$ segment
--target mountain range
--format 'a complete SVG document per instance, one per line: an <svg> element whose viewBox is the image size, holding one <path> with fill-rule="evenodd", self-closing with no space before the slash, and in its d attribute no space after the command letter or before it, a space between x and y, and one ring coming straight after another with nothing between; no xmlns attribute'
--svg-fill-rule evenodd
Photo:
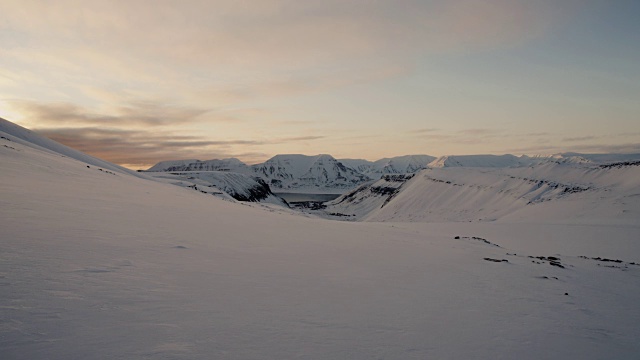
<svg viewBox="0 0 640 360"><path fill-rule="evenodd" d="M296 154L277 155L263 163L248 165L235 158L206 160L208 161L192 160L161 161L146 171L151 173L166 172L194 172L211 171L232 172L260 178L275 191L286 192L333 193L342 193L365 183L379 180L388 174L413 174L425 169L462 167L467 168L520 168L549 163L598 164L607 162L640 159L640 154L590 154L567 153L546 156L484 155L453 155L436 158L428 155L409 155L370 161L362 159L337 159L330 155L324 154L312 156Z"/></svg>
<svg viewBox="0 0 640 360"><path fill-rule="evenodd" d="M365 182L380 178L384 174L412 173L427 167L436 157L425 155L412 155L382 159L374 162L361 159L347 159L339 160L330 155L324 154L312 156L296 154L284 154L275 156L261 164L248 165L235 158L202 161L198 160L184 160L162 161L147 170L147 172L187 172L210 171L225 171L260 177L273 189L286 192L321 192L340 193L353 188Z"/></svg>

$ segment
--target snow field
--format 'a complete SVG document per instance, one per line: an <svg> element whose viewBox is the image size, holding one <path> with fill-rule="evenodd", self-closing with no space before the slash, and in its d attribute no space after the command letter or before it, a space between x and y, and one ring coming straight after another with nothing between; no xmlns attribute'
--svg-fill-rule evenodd
<svg viewBox="0 0 640 360"><path fill-rule="evenodd" d="M383 223L339 222L291 215L288 210L225 201L206 194L117 171L106 172L84 162L0 138L0 353L3 359L114 359L261 359L284 358L340 359L470 359L634 359L639 352L640 248L637 223L575 224L536 222L535 217L488 223ZM536 257L558 257L564 269ZM501 247L491 245L472 237L480 237ZM621 262L599 261L594 257L617 260Z"/></svg>

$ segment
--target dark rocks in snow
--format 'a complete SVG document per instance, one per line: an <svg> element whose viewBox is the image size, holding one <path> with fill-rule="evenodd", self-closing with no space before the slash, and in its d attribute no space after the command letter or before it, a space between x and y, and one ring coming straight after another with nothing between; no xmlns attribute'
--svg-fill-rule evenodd
<svg viewBox="0 0 640 360"><path fill-rule="evenodd" d="M621 263L624 261L617 259L612 259L596 257L591 259L604 262L610 262Z"/></svg>
<svg viewBox="0 0 640 360"><path fill-rule="evenodd" d="M549 263L550 265L562 268L565 268L560 262L556 261L550 261Z"/></svg>
<svg viewBox="0 0 640 360"><path fill-rule="evenodd" d="M491 246L500 247L500 246L489 241L483 238L474 236L472 237L463 237L457 236L453 239L467 239L479 241Z"/></svg>
<svg viewBox="0 0 640 360"><path fill-rule="evenodd" d="M532 262L539 264L545 263L545 261L548 261L551 266L553 266L561 268L565 268L565 266L561 264L561 259L557 257L553 256L547 256L549 257L541 256L535 256L537 257L532 256L528 256L529 258L542 260L541 262L533 260Z"/></svg>
<svg viewBox="0 0 640 360"><path fill-rule="evenodd" d="M640 161L626 161L622 162L618 162L609 164L601 165L600 164L600 168L604 169L619 168L627 167L632 166L640 166Z"/></svg>
<svg viewBox="0 0 640 360"><path fill-rule="evenodd" d="M508 263L509 261L505 259L495 259L487 257L485 257L484 260L492 262L506 262Z"/></svg>
<svg viewBox="0 0 640 360"><path fill-rule="evenodd" d="M389 182L398 182L403 183L409 180L415 176L415 174L386 174L388 175L384 175L380 178L382 179Z"/></svg>
<svg viewBox="0 0 640 360"><path fill-rule="evenodd" d="M313 210L319 210L326 209L327 207L324 203L323 201L297 201L295 202L290 202L289 205L294 208L299 208Z"/></svg>
<svg viewBox="0 0 640 360"><path fill-rule="evenodd" d="M573 186L571 187L565 187L563 191L563 193L569 193L567 194L576 193L587 191L591 189L589 187Z"/></svg>
<svg viewBox="0 0 640 360"><path fill-rule="evenodd" d="M398 188L390 187L370 187L370 192L377 195L381 195L383 196L387 195L391 195L398 191Z"/></svg>
<svg viewBox="0 0 640 360"><path fill-rule="evenodd" d="M553 276L549 277L550 276L541 276L537 277L537 278L549 280L553 279L558 280L559 280L558 277Z"/></svg>
<svg viewBox="0 0 640 360"><path fill-rule="evenodd" d="M233 198L240 201L257 202L261 200L265 199L271 195L273 195L269 187L265 181L260 178L255 177L254 180L259 184L255 186L247 189L246 194L234 193L229 193Z"/></svg>
<svg viewBox="0 0 640 360"><path fill-rule="evenodd" d="M578 256L583 259L593 260L601 262L611 262L620 264L625 263L625 262L619 259L612 259L606 258L596 257ZM635 262L628 262L625 264L630 265L640 265L640 264L636 264Z"/></svg>
<svg viewBox="0 0 640 360"><path fill-rule="evenodd" d="M341 217L351 217L356 215L350 214L334 213L327 213L327 215Z"/></svg>

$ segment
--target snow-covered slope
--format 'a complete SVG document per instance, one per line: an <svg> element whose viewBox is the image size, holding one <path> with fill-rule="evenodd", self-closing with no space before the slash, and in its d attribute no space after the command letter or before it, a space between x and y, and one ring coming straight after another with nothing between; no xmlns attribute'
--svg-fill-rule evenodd
<svg viewBox="0 0 640 360"><path fill-rule="evenodd" d="M228 198L226 195L238 201L258 202L269 203L288 207L287 202L272 193L269 186L260 178L232 172L222 171L209 171L199 172L195 171L181 172L154 172L149 174L154 178L171 184L193 189L200 192Z"/></svg>
<svg viewBox="0 0 640 360"><path fill-rule="evenodd" d="M214 159L205 161L195 160L183 160L163 161L146 170L150 172L163 172L186 171L226 171L245 174L249 174L252 172L250 167L236 158L230 158L226 159Z"/></svg>
<svg viewBox="0 0 640 360"><path fill-rule="evenodd" d="M128 169L88 155L47 138L39 135L34 132L4 119L0 118L0 136L2 140L9 141L40 150L77 160L83 163L104 169L121 173L125 173L140 177L145 176ZM2 146L12 146L6 143Z"/></svg>
<svg viewBox="0 0 640 360"><path fill-rule="evenodd" d="M372 359L634 359L639 352L640 252L638 224L549 225L532 218L532 223L505 223L401 224L337 222L293 216L272 208L268 213L255 204L228 202L197 191L114 172L110 173L79 165L76 160L0 137L0 356L3 360L32 359L313 359ZM633 179L617 177L615 181L603 172L595 177L612 186L633 186Z"/></svg>
<svg viewBox="0 0 640 360"><path fill-rule="evenodd" d="M371 194L370 189L385 185L376 183L345 195L329 204L326 212L350 215L352 219L363 219L375 221L491 221L504 218L521 221L569 222L578 223L609 222L635 224L640 218L640 166L625 165L615 166L593 164L589 165L560 162L544 162L533 166L512 168L467 168L463 167L437 168L424 170L408 181L391 197ZM350 202L345 199L359 199Z"/></svg>
<svg viewBox="0 0 640 360"><path fill-rule="evenodd" d="M363 159L338 159L339 162L348 167L353 169L362 174L369 174L375 172L374 163L375 162Z"/></svg>
<svg viewBox="0 0 640 360"><path fill-rule="evenodd" d="M382 176L380 180L364 184L353 190L342 195L336 199L325 204L324 212L330 216L335 217L339 217L348 220L358 220L384 206L399 192L404 184L414 176L414 174L388 174Z"/></svg>
<svg viewBox="0 0 640 360"><path fill-rule="evenodd" d="M369 178L353 169L346 166L329 155L305 156L307 155L277 155L263 163L252 166L256 174L266 180L270 187L288 191L338 191L352 188L365 181L369 180Z"/></svg>

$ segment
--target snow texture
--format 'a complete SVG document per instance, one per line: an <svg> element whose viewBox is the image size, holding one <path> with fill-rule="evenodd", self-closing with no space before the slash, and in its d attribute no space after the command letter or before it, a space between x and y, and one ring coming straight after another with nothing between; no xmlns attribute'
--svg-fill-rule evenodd
<svg viewBox="0 0 640 360"><path fill-rule="evenodd" d="M427 168L414 176L396 179L392 182L385 178L371 184L366 184L329 203L324 211L330 215L337 215L354 220L381 221L426 221L430 222L453 221L493 221L507 219L511 221L534 221L576 223L614 223L637 224L640 217L640 166L629 163L615 163L611 165L586 164L570 162L545 161L531 166L510 168L472 167Z"/></svg>
<svg viewBox="0 0 640 360"><path fill-rule="evenodd" d="M640 265L639 223L636 211L639 197L637 165L603 168L564 167L560 163L512 170L454 168L425 170L402 183L400 191L382 210L413 211L415 204L403 210L399 206L402 197L430 191L438 204L476 204L474 196L492 199L484 193L517 192L538 186L523 179L543 179L564 185L587 186L591 189L530 206L531 210L505 214L495 222L342 222L292 215L290 210L253 203L231 202L190 189L135 176L137 174L90 162L97 161L36 137L33 144L21 137L21 129L2 123L0 142L0 352L2 359L320 359L636 359L640 351ZM618 221L609 213L614 205L634 212ZM513 202L514 195L507 195L486 206L497 209ZM582 209L597 198L605 205ZM448 194L453 183L463 185ZM475 186L475 191L460 189Z"/></svg>

